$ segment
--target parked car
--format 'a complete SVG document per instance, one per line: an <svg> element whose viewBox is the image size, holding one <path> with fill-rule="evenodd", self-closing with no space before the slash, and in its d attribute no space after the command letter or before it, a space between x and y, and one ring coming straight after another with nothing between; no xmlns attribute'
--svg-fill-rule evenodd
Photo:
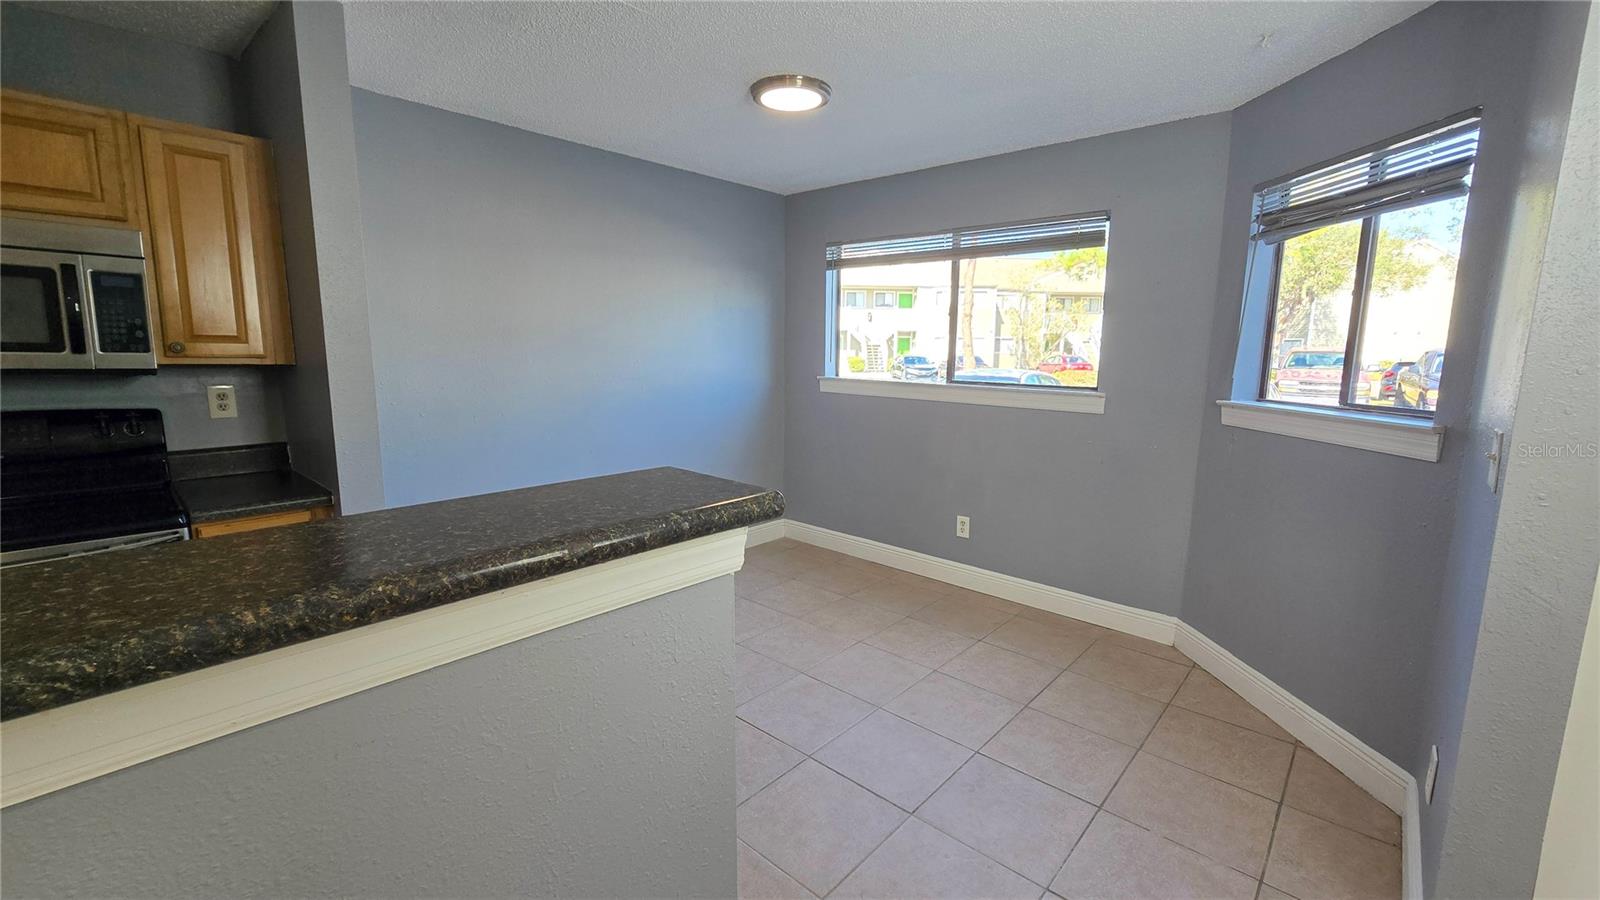
<svg viewBox="0 0 1600 900"><path fill-rule="evenodd" d="M1400 371L1415 364L1415 361L1398 361L1384 370L1380 379L1378 393L1374 400L1394 400L1396 395L1396 379Z"/></svg>
<svg viewBox="0 0 1600 900"><path fill-rule="evenodd" d="M896 362L895 367L902 379L908 381L939 381L939 369L935 362L926 356L916 355L901 356Z"/></svg>
<svg viewBox="0 0 1600 900"><path fill-rule="evenodd" d="M1273 384L1273 396L1316 399L1338 399L1344 363L1344 352L1339 350L1316 350L1296 349L1287 354L1276 372Z"/></svg>
<svg viewBox="0 0 1600 900"><path fill-rule="evenodd" d="M964 356L958 355L956 358L956 367L959 374L965 367ZM981 357L975 357L977 368L985 368L989 364ZM942 358L938 363L941 380L945 367L945 362Z"/></svg>
<svg viewBox="0 0 1600 900"><path fill-rule="evenodd" d="M1083 357L1077 355L1061 354L1051 354L1035 367L1038 371L1053 374L1064 371L1093 371L1095 366Z"/></svg>
<svg viewBox="0 0 1600 900"><path fill-rule="evenodd" d="M1436 410L1439 394L1439 383L1444 361L1444 349L1426 351L1419 360L1399 372L1396 378L1395 407L1425 410Z"/></svg>
<svg viewBox="0 0 1600 900"><path fill-rule="evenodd" d="M955 380L960 382L997 383L1021 384L1035 386L1061 387L1060 382L1050 375L1042 372L1018 369L980 368L971 370L958 372Z"/></svg>

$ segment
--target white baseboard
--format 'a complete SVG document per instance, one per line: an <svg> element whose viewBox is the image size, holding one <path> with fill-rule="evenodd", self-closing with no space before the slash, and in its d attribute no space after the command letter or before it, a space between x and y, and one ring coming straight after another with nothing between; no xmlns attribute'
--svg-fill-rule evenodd
<svg viewBox="0 0 1600 900"><path fill-rule="evenodd" d="M1422 876L1421 842L1420 787L1415 778L1408 775L1405 811L1402 815L1403 837L1402 853L1403 867L1403 900L1425 900L1425 891Z"/></svg>
<svg viewBox="0 0 1600 900"><path fill-rule="evenodd" d="M1188 624L1180 622L1177 628L1177 648L1364 789L1399 815L1405 816L1407 784L1413 780L1409 773Z"/></svg>
<svg viewBox="0 0 1600 900"><path fill-rule="evenodd" d="M787 524L785 520L778 519L759 523L751 526L747 530L747 547L753 547L783 538L787 533Z"/></svg>
<svg viewBox="0 0 1600 900"><path fill-rule="evenodd" d="M771 541L783 536L874 562L1176 647L1356 783L1403 818L1403 887L1406 900L1422 900L1418 791L1415 777L1191 626L1177 618L1124 605L804 523L786 519L758 526L766 531L752 543Z"/></svg>
<svg viewBox="0 0 1600 900"><path fill-rule="evenodd" d="M1173 644L1175 621L1173 617L1102 600L1090 596L791 520L784 520L788 537L856 557L1023 604L1167 644Z"/></svg>

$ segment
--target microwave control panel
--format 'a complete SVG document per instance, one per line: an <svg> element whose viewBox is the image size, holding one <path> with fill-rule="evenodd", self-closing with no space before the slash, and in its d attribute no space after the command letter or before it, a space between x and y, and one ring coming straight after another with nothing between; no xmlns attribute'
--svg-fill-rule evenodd
<svg viewBox="0 0 1600 900"><path fill-rule="evenodd" d="M151 353L151 342L143 279L140 275L120 272L92 271L90 275L98 346L101 353Z"/></svg>

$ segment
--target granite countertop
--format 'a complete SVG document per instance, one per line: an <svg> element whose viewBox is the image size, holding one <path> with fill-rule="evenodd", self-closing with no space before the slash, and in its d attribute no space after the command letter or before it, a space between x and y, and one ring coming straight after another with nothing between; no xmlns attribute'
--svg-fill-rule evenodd
<svg viewBox="0 0 1600 900"><path fill-rule="evenodd" d="M217 476L176 481L174 487L193 524L331 505L332 497L328 490L315 482L293 471L270 471Z"/></svg>
<svg viewBox="0 0 1600 900"><path fill-rule="evenodd" d="M782 516L785 501L777 491L675 468L652 469L356 515L214 539L79 557L0 570L0 647L0 719L9 719L581 568Z"/></svg>
<svg viewBox="0 0 1600 900"><path fill-rule="evenodd" d="M187 511L192 524L330 505L333 501L331 491L291 469L286 444L276 443L169 453L169 462L178 498Z"/></svg>

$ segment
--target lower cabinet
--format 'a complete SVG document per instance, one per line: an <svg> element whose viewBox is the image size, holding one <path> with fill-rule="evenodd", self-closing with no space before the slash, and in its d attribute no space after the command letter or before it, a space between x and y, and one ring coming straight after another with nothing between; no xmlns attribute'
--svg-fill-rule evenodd
<svg viewBox="0 0 1600 900"><path fill-rule="evenodd" d="M328 518L332 515L333 506L322 506L309 508L194 524L191 529L194 538L203 539L303 523Z"/></svg>

